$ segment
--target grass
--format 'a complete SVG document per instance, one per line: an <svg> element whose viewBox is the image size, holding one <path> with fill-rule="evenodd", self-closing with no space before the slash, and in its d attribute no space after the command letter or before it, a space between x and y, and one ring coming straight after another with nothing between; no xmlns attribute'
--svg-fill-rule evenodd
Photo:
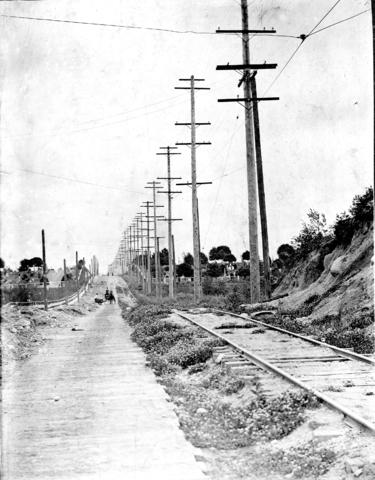
<svg viewBox="0 0 375 480"><path fill-rule="evenodd" d="M124 317L133 328L132 338L146 353L150 365L172 399L176 403L180 424L188 439L197 447L211 447L226 449L248 446L260 441L279 439L288 434L304 421L304 409L318 406L318 400L306 392L298 393L287 393L275 398L266 397L262 394L257 377L253 378L252 387L240 402L233 401L249 386L242 379L211 360L214 347L222 344L221 340L215 339L197 327L174 323L166 318L171 311L169 305L149 305L137 306L130 314L124 311Z"/></svg>
<svg viewBox="0 0 375 480"><path fill-rule="evenodd" d="M349 325L343 325L339 315L326 315L322 317L307 321L303 319L312 313L315 305L320 301L322 297L317 295L313 295L305 301L301 307L294 309L279 309L275 315L271 316L267 316L261 321L288 330L292 332L313 337L320 341L342 348L353 348L355 353L364 354L370 354L375 352L375 341L373 333L374 317L373 312L358 312L351 321Z"/></svg>
<svg viewBox="0 0 375 480"><path fill-rule="evenodd" d="M294 479L319 478L323 475L328 472L331 466L336 461L336 453L331 449L327 448L322 445L317 446L311 441L303 445L286 450L282 449L278 449L270 454L261 455L260 458L253 463L252 468L256 468L257 470L275 471Z"/></svg>

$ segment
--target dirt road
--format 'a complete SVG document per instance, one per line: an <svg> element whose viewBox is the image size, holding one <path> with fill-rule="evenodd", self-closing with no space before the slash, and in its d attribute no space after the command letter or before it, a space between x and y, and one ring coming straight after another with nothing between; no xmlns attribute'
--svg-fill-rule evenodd
<svg viewBox="0 0 375 480"><path fill-rule="evenodd" d="M70 480L95 479L111 479L142 480L150 479L177 480L196 480L205 478L194 458L195 452L178 427L178 421L163 389L156 381L151 371L146 367L144 354L129 338L130 331L121 316L119 306L106 304L93 314L77 318L74 330L70 327L51 332L49 340L34 356L19 366L3 390L3 478L7 480L62 479ZM108 277L108 285L115 293L117 284L121 285L122 279L115 277Z"/></svg>

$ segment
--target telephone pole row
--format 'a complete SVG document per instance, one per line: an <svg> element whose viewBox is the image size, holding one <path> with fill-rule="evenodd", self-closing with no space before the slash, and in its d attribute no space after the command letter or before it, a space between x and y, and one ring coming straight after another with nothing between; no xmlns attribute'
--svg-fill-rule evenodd
<svg viewBox="0 0 375 480"><path fill-rule="evenodd" d="M190 87L175 87L175 89L190 90L191 112L191 121L183 123L176 122L175 125L180 126L186 126L190 127L191 133L191 142L176 142L176 145L183 145L191 147L191 177L192 199L193 238L194 272L194 300L198 301L202 295L200 259L199 225L197 187L196 151L197 146L206 145L210 145L212 142L196 142L196 130L197 126L210 125L209 121L200 123L195 121L195 90L209 90L209 87L200 87L196 86L196 82L202 82L204 79L195 78L193 74L190 78L179 79L179 81L186 82L190 82Z"/></svg>

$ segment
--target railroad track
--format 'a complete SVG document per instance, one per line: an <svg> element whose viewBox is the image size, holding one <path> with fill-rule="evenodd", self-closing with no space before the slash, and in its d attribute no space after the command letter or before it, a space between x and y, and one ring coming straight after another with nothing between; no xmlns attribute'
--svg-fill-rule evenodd
<svg viewBox="0 0 375 480"><path fill-rule="evenodd" d="M356 423L375 434L375 361L371 358L296 334L252 318L214 309L215 313L203 313L192 310L187 312L173 311L180 317L224 341L228 345L215 349L215 358L221 361L244 378L251 378L260 371L268 372L269 391L276 387L276 379L281 378L290 385L312 392L325 403Z"/></svg>

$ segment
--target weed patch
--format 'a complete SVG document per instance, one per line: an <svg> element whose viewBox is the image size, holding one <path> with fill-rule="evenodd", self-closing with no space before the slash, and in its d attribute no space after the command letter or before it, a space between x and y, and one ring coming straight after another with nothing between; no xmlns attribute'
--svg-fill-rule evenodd
<svg viewBox="0 0 375 480"><path fill-rule="evenodd" d="M264 456L259 460L255 462L254 466L257 470L276 471L293 479L318 478L328 472L330 467L336 459L336 454L333 450L320 446L317 447L313 442L309 442L304 445L286 450L280 449Z"/></svg>

